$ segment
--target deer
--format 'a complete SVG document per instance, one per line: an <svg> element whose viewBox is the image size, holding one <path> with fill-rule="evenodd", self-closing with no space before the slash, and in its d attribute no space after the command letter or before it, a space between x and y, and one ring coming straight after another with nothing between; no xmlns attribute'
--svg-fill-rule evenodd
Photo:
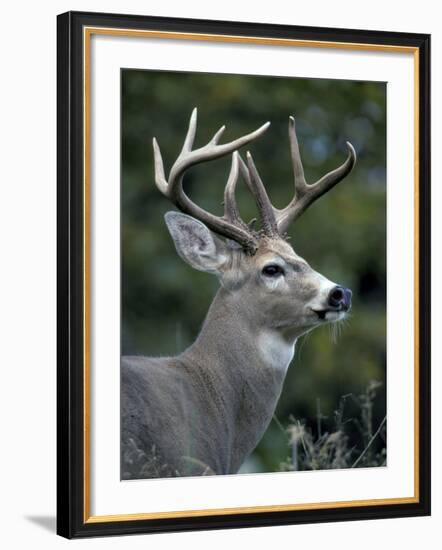
<svg viewBox="0 0 442 550"><path fill-rule="evenodd" d="M293 116L289 118L289 141L294 178L294 196L286 207L281 210L272 205L250 152L246 152L246 163L237 150L262 136L269 126L268 122L253 132L224 144L218 143L226 126L221 127L206 145L193 150L198 113L194 108L182 149L166 177L158 140L153 139L155 182L158 189L178 210L165 213L165 222L179 256L193 268L217 276L219 286L196 340L178 356L170 357L124 356L121 362L121 479L235 474L262 438L274 414L282 389L287 370L294 356L297 340L304 334L322 325L343 320L351 308L352 290L330 281L311 267L306 260L298 255L288 241L287 230L315 201L347 176L356 164L356 154L352 145L347 141L347 157L343 164L311 184L306 183ZM198 207L184 191L183 181L186 171L192 167L231 154L231 166L224 192L224 215L218 216ZM256 203L260 221L259 229L241 218L234 191L240 175Z"/></svg>

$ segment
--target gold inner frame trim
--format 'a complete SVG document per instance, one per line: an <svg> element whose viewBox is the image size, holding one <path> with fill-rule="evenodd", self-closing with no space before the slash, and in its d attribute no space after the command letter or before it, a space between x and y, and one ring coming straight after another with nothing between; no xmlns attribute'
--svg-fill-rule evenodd
<svg viewBox="0 0 442 550"><path fill-rule="evenodd" d="M84 240L83 276L84 290L83 316L84 326L84 364L83 368L84 380L84 401L83 406L84 440L84 523L92 523L197 517L272 512L331 509L367 506L419 503L419 253L419 60L419 51L417 47L360 43L305 40L197 33L120 29L104 27L83 27L83 76L84 108L83 162L84 174L83 182ZM91 36L98 35L146 38L239 43L293 47L338 49L360 51L398 53L413 53L414 71L414 495L410 497L278 505L241 507L109 515L95 516L91 515L90 464L90 338L90 249L90 159L91 54Z"/></svg>

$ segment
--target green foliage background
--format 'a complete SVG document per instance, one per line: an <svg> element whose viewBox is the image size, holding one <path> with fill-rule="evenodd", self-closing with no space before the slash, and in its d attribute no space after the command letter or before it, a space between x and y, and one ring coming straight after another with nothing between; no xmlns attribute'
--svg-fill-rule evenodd
<svg viewBox="0 0 442 550"><path fill-rule="evenodd" d="M191 269L177 255L163 220L164 213L173 208L155 187L151 138L158 138L167 171L181 149L192 107L198 106L199 116L195 147L205 144L222 124L228 125L223 140L228 141L255 129L268 120L273 123L267 133L250 147L259 170L274 204L279 207L286 205L294 191L287 132L288 115L295 116L307 181L312 182L344 160L346 154L345 141L350 141L357 151L358 162L350 176L312 206L290 231L293 247L316 269L332 280L353 289L354 296L352 316L335 342L328 327L317 329L298 344L294 361L290 367L276 415L279 422L272 422L262 441L245 465L243 471L275 471L288 456L287 439L279 428L288 424L290 416L303 420L314 431L317 424L317 408L320 403L323 431L332 420L341 395L352 393L358 396L372 379L385 383L374 401L373 422L375 430L385 414L386 336L386 87L384 83L233 75L178 73L122 70L122 354L173 355L186 348L196 336L218 284L214 277ZM198 204L214 213L222 214L221 200L230 165L230 157L192 168L185 180L186 191ZM241 181L237 192L243 218L249 220L256 215L253 202ZM352 441L359 446L357 431L353 429ZM349 417L358 412L348 410Z"/></svg>

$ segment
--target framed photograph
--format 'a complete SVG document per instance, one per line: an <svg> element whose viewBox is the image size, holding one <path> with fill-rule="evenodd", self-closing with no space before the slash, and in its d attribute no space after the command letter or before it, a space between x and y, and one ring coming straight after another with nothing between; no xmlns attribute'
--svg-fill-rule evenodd
<svg viewBox="0 0 442 550"><path fill-rule="evenodd" d="M58 16L58 533L66 538L426 515L430 514L430 35L72 12Z"/></svg>

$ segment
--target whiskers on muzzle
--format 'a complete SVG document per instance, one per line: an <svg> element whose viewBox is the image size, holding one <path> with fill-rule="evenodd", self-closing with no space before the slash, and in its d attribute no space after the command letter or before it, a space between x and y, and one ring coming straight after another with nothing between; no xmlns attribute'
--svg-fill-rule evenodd
<svg viewBox="0 0 442 550"><path fill-rule="evenodd" d="M330 338L333 344L336 344L341 335L345 329L349 324L351 316L351 313L347 313L339 319L333 322L328 325L329 329Z"/></svg>

